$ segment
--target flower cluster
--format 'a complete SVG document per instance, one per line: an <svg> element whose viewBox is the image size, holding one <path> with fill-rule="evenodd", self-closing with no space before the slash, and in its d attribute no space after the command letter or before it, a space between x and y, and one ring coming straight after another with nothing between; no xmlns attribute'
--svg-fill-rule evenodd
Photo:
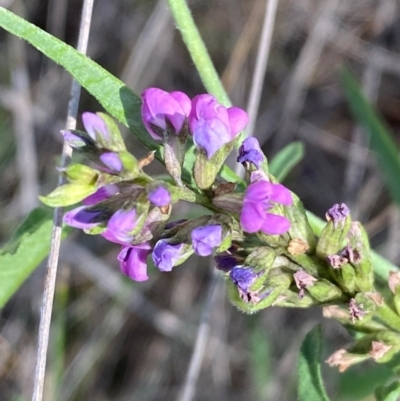
<svg viewBox="0 0 400 401"><path fill-rule="evenodd" d="M143 169L155 158L154 152L139 160L128 151L116 124L110 117L102 113L83 113L82 120L85 131L66 131L62 133L67 143L90 161L89 165L74 163L63 170L67 183L40 200L52 207L78 205L64 214L64 224L84 230L87 234L99 235L121 247L118 256L121 272L136 281L148 280L148 259L162 272L169 272L194 254L204 258L214 254L215 266L224 273L231 301L241 310L250 313L272 306L297 307L325 306L324 315L335 318L353 330L369 334L367 339L361 338L350 350L339 350L327 361L341 369L370 357L384 363L400 350L400 335L396 332L400 327L400 277L398 273L390 275L389 286L393 296L387 301L375 291L370 249L367 235L361 224L351 220L350 211L345 204L336 204L326 212L326 223L318 238L314 234L303 206L297 196L277 181L268 168L268 163L256 138L248 138L239 144L240 132L247 124L247 114L239 108L222 106L212 95L202 94L191 99L182 92L166 92L155 87L143 91L141 112L144 127L155 143L163 147L163 161L171 179L159 180L148 175ZM225 182L219 172L235 145L240 145L237 160L246 171L244 182ZM194 219L171 220L171 213L179 201L197 203L212 212Z"/></svg>
<svg viewBox="0 0 400 401"><path fill-rule="evenodd" d="M153 153L138 161L127 149L118 128L112 119L103 113L83 113L82 120L85 131L74 130L61 132L67 143L90 160L90 165L72 164L65 169L64 173L69 182L41 200L51 206L67 206L82 203L64 214L64 223L93 235L100 235L107 240L121 246L118 256L121 271L135 281L148 280L147 261L149 257L160 271L168 272L194 254L204 257L229 253L233 246L258 233L277 236L289 231L290 222L276 206L292 204L291 192L280 184L271 182L267 172L260 169L264 158L257 140L253 138L245 140L240 149L238 160L252 173L246 192L235 190L234 184L225 195L232 198L240 196L242 205L236 212L217 205L222 191L218 191L215 184L216 174L248 120L246 112L237 107L224 107L210 94L202 94L191 99L182 92L166 92L157 88L149 88L142 93L142 117L143 123L150 136L164 147L166 167L172 178L172 182L155 180L144 172L143 168L152 161ZM206 215L194 220L169 221L173 207L180 200L199 203L213 211L213 215ZM193 167L194 185L183 184L181 169L187 153L185 149L192 143L195 145L197 157ZM197 181L196 175L212 177L207 190Z"/></svg>

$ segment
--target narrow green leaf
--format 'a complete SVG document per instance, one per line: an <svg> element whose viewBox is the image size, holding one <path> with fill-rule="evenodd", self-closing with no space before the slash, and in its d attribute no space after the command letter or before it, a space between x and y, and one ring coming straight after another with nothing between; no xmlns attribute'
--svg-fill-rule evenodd
<svg viewBox="0 0 400 401"><path fill-rule="evenodd" d="M28 42L49 58L66 69L86 90L94 96L109 114L113 116L132 131L145 146L152 150L157 150L157 157L161 159L160 147L150 136L142 124L140 111L141 105L141 99L128 88L125 84L89 58L80 53L72 47L68 45L39 28L0 6L0 26L7 31Z"/></svg>
<svg viewBox="0 0 400 401"><path fill-rule="evenodd" d="M50 241L53 222L51 209L38 208L33 210L30 214L15 232L10 242L0 252L0 308L4 306L9 299L47 255L50 248ZM66 236L66 232L64 232L64 237Z"/></svg>
<svg viewBox="0 0 400 401"><path fill-rule="evenodd" d="M329 398L326 393L322 379L321 368L322 330L319 324L308 333L301 347L297 366L298 370L298 397L299 401L329 401Z"/></svg>
<svg viewBox="0 0 400 401"><path fill-rule="evenodd" d="M283 181L296 164L297 164L303 159L304 155L304 146L302 142L296 141L289 144L279 151L272 159L269 164L269 169L270 173L276 177L279 181Z"/></svg>
<svg viewBox="0 0 400 401"><path fill-rule="evenodd" d="M378 114L365 97L359 85L354 77L345 67L341 72L341 78L350 107L357 120L364 128L369 135L371 147L377 158L378 164L391 194L396 203L400 204L400 160L398 154L397 146L389 134L389 130Z"/></svg>

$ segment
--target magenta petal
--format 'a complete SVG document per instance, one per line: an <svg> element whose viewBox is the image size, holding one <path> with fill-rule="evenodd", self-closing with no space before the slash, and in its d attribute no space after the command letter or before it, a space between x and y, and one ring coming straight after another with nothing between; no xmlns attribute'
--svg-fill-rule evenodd
<svg viewBox="0 0 400 401"><path fill-rule="evenodd" d="M274 202L284 205L291 205L293 202L292 196L290 191L284 186L280 184L272 184L272 191L270 194L270 199Z"/></svg>
<svg viewBox="0 0 400 401"><path fill-rule="evenodd" d="M254 202L258 202L266 200L270 200L270 198L274 191L273 184L268 181L262 180L251 183L248 187L245 194L245 200Z"/></svg>
<svg viewBox="0 0 400 401"><path fill-rule="evenodd" d="M290 228L291 223L288 219L282 216L273 214L271 213L266 213L266 216L261 228L261 229L265 234L270 235L279 235L287 232Z"/></svg>
<svg viewBox="0 0 400 401"><path fill-rule="evenodd" d="M247 113L243 110L237 107L232 107L227 109L230 125L232 138L234 138L238 133L244 129L248 122L248 117Z"/></svg>
<svg viewBox="0 0 400 401"><path fill-rule="evenodd" d="M185 93L179 91L175 91L170 93L170 96L177 101L177 102L180 106L185 116L188 117L190 113L192 103L190 99Z"/></svg>
<svg viewBox="0 0 400 401"><path fill-rule="evenodd" d="M133 280L140 282L148 279L147 270L147 258L151 251L150 244L144 243L136 246L130 247L123 247L119 254L117 258L120 262L120 267L122 272Z"/></svg>
<svg viewBox="0 0 400 401"><path fill-rule="evenodd" d="M250 233L254 233L260 230L264 221L265 213L263 210L262 205L258 205L252 202L246 202L243 206L241 213L240 220L240 225L244 231Z"/></svg>
<svg viewBox="0 0 400 401"><path fill-rule="evenodd" d="M84 112L82 115L82 121L86 131L90 136L94 140L96 140L96 133L102 135L105 139L109 139L108 131L105 123L102 118L94 113L88 112Z"/></svg>
<svg viewBox="0 0 400 401"><path fill-rule="evenodd" d="M119 210L113 214L108 223L107 228L101 235L109 241L124 245L128 245L133 239L132 231L133 231L137 224L136 215L136 211L133 209L127 211Z"/></svg>

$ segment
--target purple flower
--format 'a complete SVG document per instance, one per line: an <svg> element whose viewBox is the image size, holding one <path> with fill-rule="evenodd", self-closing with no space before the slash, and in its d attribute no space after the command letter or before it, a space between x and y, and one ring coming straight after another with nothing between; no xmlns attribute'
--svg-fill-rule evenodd
<svg viewBox="0 0 400 401"><path fill-rule="evenodd" d="M128 245L133 239L132 231L134 230L137 224L136 213L135 208L130 210L119 210L114 213L108 221L107 228L101 235L109 241L124 245Z"/></svg>
<svg viewBox="0 0 400 401"><path fill-rule="evenodd" d="M225 252L220 254L219 254L214 257L214 261L216 262L216 267L220 270L227 272L231 271L234 267L238 265L238 261L237 260L232 254Z"/></svg>
<svg viewBox="0 0 400 401"><path fill-rule="evenodd" d="M147 270L147 258L151 251L151 247L147 242L145 243L139 244L131 247L127 246L123 247L117 257L120 262L120 268L123 273L128 276L133 280L138 281L144 281L148 279Z"/></svg>
<svg viewBox="0 0 400 401"><path fill-rule="evenodd" d="M184 244L174 244L176 245L169 244L166 240L160 239L156 244L153 250L152 257L154 264L158 267L160 271L171 271L173 267L178 261L180 259Z"/></svg>
<svg viewBox="0 0 400 401"><path fill-rule="evenodd" d="M161 185L149 192L147 197L149 201L155 205L155 206L160 207L169 205L171 202L171 196L168 190L162 186Z"/></svg>
<svg viewBox="0 0 400 401"><path fill-rule="evenodd" d="M340 203L342 204L336 204L331 207L327 212L326 215L327 220L333 220L334 225L346 219L346 217L350 215L350 210L345 203Z"/></svg>
<svg viewBox="0 0 400 401"><path fill-rule="evenodd" d="M260 274L255 273L253 269L241 266L236 266L230 271L229 276L230 278L237 287L244 293L248 293L249 289L253 284Z"/></svg>
<svg viewBox="0 0 400 401"><path fill-rule="evenodd" d="M154 131L153 126L158 128L162 131L166 131L169 122L175 130L175 134L179 134L190 112L191 102L187 95L178 91L169 93L157 88L148 88L142 94L142 101L143 101L141 110L143 123L153 139L159 140L163 139L158 132Z"/></svg>
<svg viewBox="0 0 400 401"><path fill-rule="evenodd" d="M285 205L292 205L292 197L290 191L281 184L274 184L265 180L260 180L250 184L245 193L240 219L241 226L245 232L254 233L260 230L268 235L277 235L282 234L288 231L290 227L290 221L286 218L282 216L266 212L272 207L274 203Z"/></svg>
<svg viewBox="0 0 400 401"><path fill-rule="evenodd" d="M105 142L108 142L110 138L110 133L109 135L108 129L105 122L101 117L94 113L88 112L84 112L82 115L82 122L86 131L89 135L94 141L99 141L99 135L103 138Z"/></svg>
<svg viewBox="0 0 400 401"><path fill-rule="evenodd" d="M119 188L115 185L114 184L110 184L104 186L100 188L93 194L83 199L82 203L87 206L95 205L96 204L118 193L119 192Z"/></svg>
<svg viewBox="0 0 400 401"><path fill-rule="evenodd" d="M211 254L214 247L218 247L221 243L222 239L222 227L219 225L210 225L206 226L198 227L192 230L191 235L192 243L195 253L201 256L207 256Z"/></svg>
<svg viewBox="0 0 400 401"><path fill-rule="evenodd" d="M81 229L90 229L96 227L104 220L99 217L102 215L102 211L96 210L90 210L85 206L81 206L74 209L64 214L63 219L64 223L70 226Z"/></svg>
<svg viewBox="0 0 400 401"><path fill-rule="evenodd" d="M100 155L100 159L101 161L110 173L118 173L122 171L123 167L122 161L121 160L118 154L114 152L105 152Z"/></svg>
<svg viewBox="0 0 400 401"><path fill-rule="evenodd" d="M193 136L193 140L196 146L204 149L209 159L224 145L232 141L237 134L244 128L248 121L247 113L241 109L236 107L227 108L217 103L216 99L212 96L208 94L204 94L195 97L192 101L192 109L189 116L189 124L191 132Z"/></svg>
<svg viewBox="0 0 400 401"><path fill-rule="evenodd" d="M239 154L236 162L242 163L249 162L255 165L259 170L260 164L264 161L264 157L257 139L253 137L247 137L242 143L239 149Z"/></svg>
<svg viewBox="0 0 400 401"><path fill-rule="evenodd" d="M95 142L85 133L80 132L76 131L60 131L63 136L65 141L73 148L78 150L86 146L93 147L95 146Z"/></svg>

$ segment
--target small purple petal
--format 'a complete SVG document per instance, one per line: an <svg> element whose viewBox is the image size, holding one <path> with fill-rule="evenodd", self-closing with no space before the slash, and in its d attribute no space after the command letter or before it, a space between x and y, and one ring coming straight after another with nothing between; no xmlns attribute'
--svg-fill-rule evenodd
<svg viewBox="0 0 400 401"><path fill-rule="evenodd" d="M123 247L120 252L117 258L120 262L120 268L123 273L128 276L133 280L140 282L148 279L147 270L147 258L151 251L151 246L147 243L144 243L130 247Z"/></svg>
<svg viewBox="0 0 400 401"><path fill-rule="evenodd" d="M168 190L162 186L160 185L149 193L147 197L149 201L158 207L168 206L171 202L171 196Z"/></svg>
<svg viewBox="0 0 400 401"><path fill-rule="evenodd" d="M103 119L99 116L94 113L88 112L84 112L82 115L82 121L86 131L94 141L98 140L98 135L102 136L105 140L109 140L109 135L107 127Z"/></svg>
<svg viewBox="0 0 400 401"><path fill-rule="evenodd" d="M104 186L100 188L93 194L83 199L82 203L87 206L95 205L96 204L118 193L119 192L119 188L115 185L114 184L110 184Z"/></svg>
<svg viewBox="0 0 400 401"><path fill-rule="evenodd" d="M101 223L95 219L101 215L101 211L95 211L87 210L86 206L82 206L74 209L64 214L63 219L64 223L70 226L81 229L90 229L95 227Z"/></svg>
<svg viewBox="0 0 400 401"><path fill-rule="evenodd" d="M113 214L108 223L107 228L101 235L109 241L124 245L127 245L131 243L133 239L132 231L134 230L137 224L136 211L133 209L127 211L119 210Z"/></svg>
<svg viewBox="0 0 400 401"><path fill-rule="evenodd" d="M177 101L177 102L180 106L185 116L188 117L190 113L191 109L191 101L189 97L184 93L179 91L175 91L170 93L170 96Z"/></svg>
<svg viewBox="0 0 400 401"><path fill-rule="evenodd" d="M240 163L249 162L255 165L258 169L263 161L264 157L259 145L259 143L257 139L253 137L247 137L243 142L239 149L239 154L237 160Z"/></svg>
<svg viewBox="0 0 400 401"><path fill-rule="evenodd" d="M328 211L327 214L327 218L335 223L342 221L348 216L350 215L350 210L345 203L340 203L342 204L336 204L331 207Z"/></svg>
<svg viewBox="0 0 400 401"><path fill-rule="evenodd" d="M102 154L101 153L100 158L101 162L109 169L113 172L114 172L118 173L122 171L123 167L122 161L121 160L118 154L113 152L106 152Z"/></svg>
<svg viewBox="0 0 400 401"><path fill-rule="evenodd" d="M195 253L201 256L209 256L212 252L214 247L218 247L222 241L222 227L219 225L210 225L208 226L198 227L192 230L191 235L192 243Z"/></svg>
<svg viewBox="0 0 400 401"><path fill-rule="evenodd" d="M158 267L160 271L167 272L171 271L175 264L180 259L182 250L183 250L184 244L178 244L174 245L170 244L165 240L159 240L156 244L153 250L152 257L154 264Z"/></svg>
<svg viewBox="0 0 400 401"><path fill-rule="evenodd" d="M247 268L240 266L235 266L230 272L229 276L236 286L237 285L243 292L248 293L249 289L256 279L258 278L259 274L254 272L253 268Z"/></svg>

